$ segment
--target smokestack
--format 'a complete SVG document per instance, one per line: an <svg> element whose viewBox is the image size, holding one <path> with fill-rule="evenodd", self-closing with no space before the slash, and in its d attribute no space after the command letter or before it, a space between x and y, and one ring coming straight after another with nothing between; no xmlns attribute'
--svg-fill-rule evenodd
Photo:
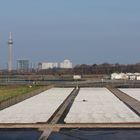
<svg viewBox="0 0 140 140"><path fill-rule="evenodd" d="M12 33L10 32L8 43L8 71L11 72L12 70L12 61L13 57L12 52L13 44Z"/></svg>

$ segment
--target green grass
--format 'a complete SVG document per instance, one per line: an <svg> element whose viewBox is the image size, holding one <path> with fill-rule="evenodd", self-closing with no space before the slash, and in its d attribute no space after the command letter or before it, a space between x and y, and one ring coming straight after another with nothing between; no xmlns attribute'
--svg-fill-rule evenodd
<svg viewBox="0 0 140 140"><path fill-rule="evenodd" d="M15 87L9 86L1 86L0 89L0 102L5 101L11 98L25 94L35 90L41 88L40 86L34 86L30 87L26 85L27 86L13 86Z"/></svg>

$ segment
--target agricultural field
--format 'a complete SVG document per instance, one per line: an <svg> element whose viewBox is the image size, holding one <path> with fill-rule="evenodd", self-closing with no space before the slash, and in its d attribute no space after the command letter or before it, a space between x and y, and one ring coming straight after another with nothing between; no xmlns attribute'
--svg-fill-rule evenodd
<svg viewBox="0 0 140 140"><path fill-rule="evenodd" d="M23 86L0 86L0 102L2 102L12 98L15 97L28 93L37 89L41 88L41 86L31 86L25 85Z"/></svg>
<svg viewBox="0 0 140 140"><path fill-rule="evenodd" d="M57 109L69 95L73 90L73 88L51 88L39 94L12 106L1 111L0 112L0 123L30 123L45 122L50 118Z"/></svg>

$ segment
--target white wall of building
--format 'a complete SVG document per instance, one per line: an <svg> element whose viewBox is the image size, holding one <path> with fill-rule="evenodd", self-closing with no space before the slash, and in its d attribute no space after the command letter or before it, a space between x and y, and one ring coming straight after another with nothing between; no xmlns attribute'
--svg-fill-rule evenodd
<svg viewBox="0 0 140 140"><path fill-rule="evenodd" d="M60 68L72 68L72 62L69 60L68 59L64 60L64 61L60 63Z"/></svg>
<svg viewBox="0 0 140 140"><path fill-rule="evenodd" d="M137 76L137 80L140 80L140 76Z"/></svg>
<svg viewBox="0 0 140 140"><path fill-rule="evenodd" d="M41 65L42 63L41 69L49 69L52 68L50 69L54 68L58 68L58 63L56 62L42 62Z"/></svg>
<svg viewBox="0 0 140 140"><path fill-rule="evenodd" d="M121 80L122 79L127 80L128 78L127 74L123 73L112 73L111 75L111 79Z"/></svg>
<svg viewBox="0 0 140 140"><path fill-rule="evenodd" d="M57 67L64 68L72 68L72 62L69 60L68 59L64 60L64 61L60 63L60 65L56 62L42 62L38 64L38 65L39 70L43 69L41 70L46 69L59 68Z"/></svg>
<svg viewBox="0 0 140 140"><path fill-rule="evenodd" d="M111 75L111 79L122 80L140 80L140 73L112 73Z"/></svg>

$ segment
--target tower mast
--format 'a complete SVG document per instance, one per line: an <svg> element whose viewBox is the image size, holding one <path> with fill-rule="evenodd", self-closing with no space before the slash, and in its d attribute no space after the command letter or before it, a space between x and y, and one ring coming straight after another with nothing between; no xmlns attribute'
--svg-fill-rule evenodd
<svg viewBox="0 0 140 140"><path fill-rule="evenodd" d="M8 43L8 71L11 72L12 70L12 59L13 57L12 52L13 44L12 33L10 32Z"/></svg>

